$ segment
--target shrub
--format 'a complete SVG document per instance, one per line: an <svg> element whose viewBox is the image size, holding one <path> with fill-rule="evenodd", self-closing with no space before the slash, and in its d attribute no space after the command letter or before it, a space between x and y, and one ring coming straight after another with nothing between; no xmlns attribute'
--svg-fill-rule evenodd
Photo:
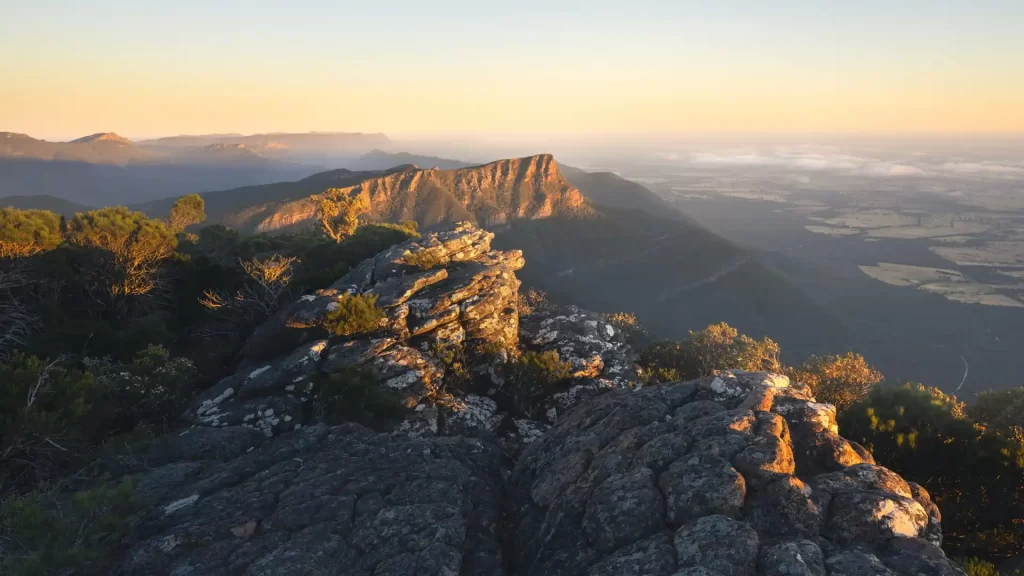
<svg viewBox="0 0 1024 576"><path fill-rule="evenodd" d="M15 353L9 362L0 364L0 484L10 483L16 485L36 482L62 472L68 463L76 459L80 450L87 443L81 431L82 421L102 395L102 390L94 374L62 367L60 360L48 361Z"/></svg>
<svg viewBox="0 0 1024 576"><path fill-rule="evenodd" d="M626 312L616 312L603 314L606 321L623 334L627 342L632 346L637 347L644 343L648 336L648 333L637 318L635 314Z"/></svg>
<svg viewBox="0 0 1024 576"><path fill-rule="evenodd" d="M883 375L877 370L869 365L861 355L848 352L844 355L812 356L799 367L788 371L790 377L811 387L818 401L832 404L841 412L866 396L871 388L883 380Z"/></svg>
<svg viewBox="0 0 1024 576"><path fill-rule="evenodd" d="M322 324L324 328L333 334L340 336L348 336L375 331L379 328L382 320L386 317L385 313L376 306L377 296L373 295L345 294L337 300L338 307L325 315Z"/></svg>
<svg viewBox="0 0 1024 576"><path fill-rule="evenodd" d="M531 315L540 307L547 303L547 296L543 291L531 289L517 293L517 306L520 316L527 316Z"/></svg>
<svg viewBox="0 0 1024 576"><path fill-rule="evenodd" d="M21 210L9 207L0 209L0 259L25 257L56 248L63 240L61 230L61 218L57 214L43 210Z"/></svg>
<svg viewBox="0 0 1024 576"><path fill-rule="evenodd" d="M655 343L640 352L640 364L648 376L658 381L699 378L710 375L719 370L736 369L779 372L782 368L779 359L780 350L778 344L768 338L758 340L739 334L737 330L724 323L710 325L702 331L690 331L688 339L681 341L664 341Z"/></svg>
<svg viewBox="0 0 1024 576"><path fill-rule="evenodd" d="M111 419L115 427L104 434L132 432L137 425L142 424L157 432L167 429L175 420L194 390L198 374L193 363L185 358L172 358L164 346L150 345L136 355L130 363L110 365L102 361L93 363L93 370L100 374L99 381L112 405L108 409L117 415Z"/></svg>
<svg viewBox="0 0 1024 576"><path fill-rule="evenodd" d="M972 418L988 427L1005 430L1015 427L1024 428L1024 386L1000 391L986 391L977 394L975 401L967 410Z"/></svg>
<svg viewBox="0 0 1024 576"><path fill-rule="evenodd" d="M102 485L94 489L65 494L56 489L37 491L24 495L7 497L0 505L0 573L12 576L43 576L53 574L107 574L112 557L123 539L131 533L141 507L135 496L132 482L124 482L116 486Z"/></svg>
<svg viewBox="0 0 1024 576"><path fill-rule="evenodd" d="M429 270L444 266L447 262L438 251L434 250L426 249L417 252L413 252L407 255L403 258L403 262L408 265L417 267L423 270Z"/></svg>
<svg viewBox="0 0 1024 576"><path fill-rule="evenodd" d="M978 557L993 560L1010 555L1024 548L1024 526L1018 520L1024 517L1024 447L1019 440L977 425L965 415L963 402L934 388L910 384L901 386L875 386L864 399L839 414L839 426L845 436L862 444L870 450L879 464L890 468L907 478L921 481L943 512L944 549L953 555Z"/></svg>
<svg viewBox="0 0 1024 576"><path fill-rule="evenodd" d="M995 564L983 560L978 558L962 558L957 560L968 576L1001 576Z"/></svg>
<svg viewBox="0 0 1024 576"><path fill-rule="evenodd" d="M526 351L506 364L505 369L506 382L505 387L515 409L529 417L538 417L539 413L534 403L537 398L549 391L551 387L558 385L571 377L571 366L568 362L562 361L555 349L542 352Z"/></svg>
<svg viewBox="0 0 1024 576"><path fill-rule="evenodd" d="M399 395L382 390L375 375L368 371L356 369L346 369L323 378L319 383L317 389L317 403L319 415L331 423L354 422L372 426L379 426L384 423L400 421L408 411Z"/></svg>

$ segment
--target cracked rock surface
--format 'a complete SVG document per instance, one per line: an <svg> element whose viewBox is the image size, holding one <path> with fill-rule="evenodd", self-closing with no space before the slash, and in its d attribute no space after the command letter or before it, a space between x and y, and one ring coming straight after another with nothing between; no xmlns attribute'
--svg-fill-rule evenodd
<svg viewBox="0 0 1024 576"><path fill-rule="evenodd" d="M963 574L942 552L937 510L925 491L874 463L863 448L839 436L833 407L815 403L807 388L778 375L735 371L691 382L611 392L577 406L521 454L510 481L510 525L514 546L506 552L520 576L588 575L653 576L898 575L906 576Z"/></svg>
<svg viewBox="0 0 1024 576"><path fill-rule="evenodd" d="M227 461L169 462L145 475L139 484L146 498L156 503L139 527L140 539L126 553L121 570L130 575L345 575L362 576L453 575L496 576L505 573L499 539L502 482L499 451L493 446L478 440L457 438L416 439L375 433L353 424L339 427L311 426L270 440ZM202 433L210 440L239 436L229 426Z"/></svg>

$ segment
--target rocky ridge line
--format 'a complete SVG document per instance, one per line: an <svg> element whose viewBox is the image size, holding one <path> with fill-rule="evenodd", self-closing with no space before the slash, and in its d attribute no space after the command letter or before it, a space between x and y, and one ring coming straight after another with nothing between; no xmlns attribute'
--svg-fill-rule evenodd
<svg viewBox="0 0 1024 576"><path fill-rule="evenodd" d="M520 318L516 297L521 254L490 250L490 234L465 223L394 247L359 265L329 288L296 300L252 334L240 371L205 393L190 413L193 426L155 441L136 482L138 497L152 503L122 564L124 574L324 575L393 576L415 575L874 576L960 576L962 571L942 555L940 513L923 488L874 463L868 451L839 435L833 406L815 403L807 387L780 375L731 371L697 381L639 388L629 346L599 315L572 307L544 306ZM429 353L435 343L458 340L555 351L570 362L575 377L571 385L537 400L550 425L499 411L488 392L504 385L491 362L472 364L477 391L440 406L427 394L445 370ZM383 387L400 392L419 409L393 433L374 432L353 424L329 427L308 416L312 377L355 364L371 369ZM317 322L343 293L377 293L388 317L374 334L345 338L325 335ZM429 251L442 266L425 270L408 264L410 255Z"/></svg>

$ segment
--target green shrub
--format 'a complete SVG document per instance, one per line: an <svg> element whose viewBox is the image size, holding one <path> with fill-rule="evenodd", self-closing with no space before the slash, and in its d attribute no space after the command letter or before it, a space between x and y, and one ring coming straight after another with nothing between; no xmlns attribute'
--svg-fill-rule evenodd
<svg viewBox="0 0 1024 576"><path fill-rule="evenodd" d="M958 562L964 570L968 576L1001 576L995 564L976 558L959 558Z"/></svg>
<svg viewBox="0 0 1024 576"><path fill-rule="evenodd" d="M123 539L130 535L141 507L134 495L134 486L130 481L116 486L102 485L94 489L65 494L56 489L42 490L23 495L9 496L0 505L0 573L12 576L45 576L55 574L109 574L109 564Z"/></svg>
<svg viewBox="0 0 1024 576"><path fill-rule="evenodd" d="M93 372L63 368L59 362L51 362L15 353L9 362L0 364L0 486L33 484L62 472L69 463L77 459L82 448L88 444L82 429L83 420L102 395L102 389Z"/></svg>
<svg viewBox="0 0 1024 576"><path fill-rule="evenodd" d="M783 370L779 360L780 350L778 344L769 338L757 340L741 334L734 328L724 323L710 325L702 331L690 331L688 339L681 341L664 341L655 343L641 351L639 363L646 373L658 381L667 381L662 378L679 379L694 379L710 375L719 370L734 369L779 372Z"/></svg>
<svg viewBox="0 0 1024 576"><path fill-rule="evenodd" d="M571 366L568 362L562 361L555 349L542 352L526 351L505 365L506 382L505 388L512 402L514 409L529 417L539 417L538 407L534 405L536 399L571 377Z"/></svg>
<svg viewBox="0 0 1024 576"><path fill-rule="evenodd" d="M403 258L403 262L408 265L417 267L423 270L429 270L441 267L447 264L447 260L436 250L425 249L417 252L410 253Z"/></svg>
<svg viewBox="0 0 1024 576"><path fill-rule="evenodd" d="M333 334L340 336L348 336L375 331L379 328L382 320L386 317L385 313L376 306L377 295L345 294L337 300L338 307L325 315L322 324L324 328Z"/></svg>
<svg viewBox="0 0 1024 576"><path fill-rule="evenodd" d="M852 353L841 355L812 356L799 367L788 371L790 378L810 386L818 401L833 404L840 413L866 396L872 387L880 383L884 377L879 371L867 364L863 356Z"/></svg>
<svg viewBox="0 0 1024 576"><path fill-rule="evenodd" d="M612 313L607 313L602 315L606 321L623 334L627 342L635 348L640 347L648 338L647 330L643 326L638 319L635 314L626 312L616 312Z"/></svg>
<svg viewBox="0 0 1024 576"><path fill-rule="evenodd" d="M547 303L547 295L542 291L534 289L529 289L524 291L520 291L517 295L517 307L520 316L530 316L540 307Z"/></svg>
<svg viewBox="0 0 1024 576"><path fill-rule="evenodd" d="M400 421L407 412L401 396L381 389L377 377L369 371L356 369L346 369L323 378L319 383L317 389L317 397L318 415L331 423L354 422L372 426L379 426L386 423Z"/></svg>
<svg viewBox="0 0 1024 576"><path fill-rule="evenodd" d="M1011 555L1024 548L1024 526L1019 519L1024 517L1024 447L1019 440L978 425L966 416L964 404L954 397L917 383L900 386L875 386L862 401L839 414L839 427L845 437L860 443L870 450L879 464L892 469L906 478L922 482L942 511L944 549L951 555L993 560Z"/></svg>

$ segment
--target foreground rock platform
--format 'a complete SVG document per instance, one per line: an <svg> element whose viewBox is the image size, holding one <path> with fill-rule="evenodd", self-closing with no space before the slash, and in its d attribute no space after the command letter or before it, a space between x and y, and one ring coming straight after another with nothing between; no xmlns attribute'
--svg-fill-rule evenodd
<svg viewBox="0 0 1024 576"><path fill-rule="evenodd" d="M460 437L411 438L402 434L375 433L358 426L310 426L272 438L245 427L197 427L157 442L148 457L155 468L138 479L139 494L155 504L139 526L140 539L127 552L121 569L126 575L249 575L642 576L952 576L964 573L942 553L938 510L921 487L872 462L869 453L838 435L833 407L813 402L807 388L778 375L737 371L690 382L608 392L571 408L548 432L527 446L514 465L489 441Z"/></svg>
<svg viewBox="0 0 1024 576"><path fill-rule="evenodd" d="M963 574L942 552L938 511L924 489L875 464L865 449L839 436L833 406L815 403L807 388L778 375L736 371L696 381L608 393L576 407L522 454L510 480L509 532L514 542L507 551L519 576L564 575L611 576L899 575L910 576Z"/></svg>

